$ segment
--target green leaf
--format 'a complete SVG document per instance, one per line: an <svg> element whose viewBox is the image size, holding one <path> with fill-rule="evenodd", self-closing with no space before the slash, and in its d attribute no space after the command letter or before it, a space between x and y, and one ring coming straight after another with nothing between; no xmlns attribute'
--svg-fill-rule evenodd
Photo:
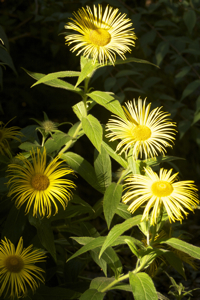
<svg viewBox="0 0 200 300"><path fill-rule="evenodd" d="M81 244L85 244L84 246L71 256L68 260L69 261L74 258L88 251L93 250L98 256L99 258L100 249L100 245L101 247L104 241L105 241L105 237L100 236L100 237L95 238L89 237L81 237L79 238L75 237L71 237L79 243ZM122 268L121 263L117 255L114 250L110 247L108 247L102 256L102 259L106 261L113 270L118 277L121 272Z"/></svg>
<svg viewBox="0 0 200 300"><path fill-rule="evenodd" d="M92 187L101 192L102 192L102 190L98 183L98 181L94 169L89 162L79 155L72 152L68 152L66 153L61 155L61 158L66 161L68 165L85 179Z"/></svg>
<svg viewBox="0 0 200 300"><path fill-rule="evenodd" d="M139 224L141 220L142 216L140 215L137 216L129 219L128 219L122 223L115 226L111 229L107 236L105 241L103 245L100 254L100 258L102 254L106 249L108 247L122 234L126 231L133 227L134 226Z"/></svg>
<svg viewBox="0 0 200 300"><path fill-rule="evenodd" d="M56 88L60 88L72 91L73 92L77 93L81 95L83 94L83 92L80 88L76 88L71 84L65 81L59 79L56 79L52 80L45 82L46 85L51 86ZM28 75L37 80L39 80L46 76L45 74L32 72L27 70L23 68L22 68Z"/></svg>
<svg viewBox="0 0 200 300"><path fill-rule="evenodd" d="M74 112L77 116L79 119L80 121L82 118L83 117L87 117L87 111L85 107L85 105L83 101L80 101L80 102L73 106L72 107L72 108Z"/></svg>
<svg viewBox="0 0 200 300"><path fill-rule="evenodd" d="M191 67L190 66L187 66L183 67L179 73L174 77L176 78L182 78L183 77L190 71Z"/></svg>
<svg viewBox="0 0 200 300"><path fill-rule="evenodd" d="M122 167L126 169L128 167L128 163L120 156L106 143L103 141L102 140L102 145L103 147L111 157L119 163Z"/></svg>
<svg viewBox="0 0 200 300"><path fill-rule="evenodd" d="M144 89L148 89L155 85L156 84L161 81L161 78L153 76L148 78L143 82L143 87Z"/></svg>
<svg viewBox="0 0 200 300"><path fill-rule="evenodd" d="M30 224L34 226L37 230L37 234L39 239L41 243L47 251L51 254L55 261L56 262L57 260L56 255L56 251L54 241L54 237L52 228L49 220L45 218L41 219L36 218L31 215L31 213L29 213L29 220Z"/></svg>
<svg viewBox="0 0 200 300"><path fill-rule="evenodd" d="M111 161L109 156L107 152L103 147L101 144L101 153L99 153L95 148L94 157L94 167L96 175L99 185L102 189L103 194L104 193L107 187L111 184L112 174L111 165Z"/></svg>
<svg viewBox="0 0 200 300"><path fill-rule="evenodd" d="M11 240L11 242L15 244L19 239L22 235L23 231L27 221L27 216L25 216L24 211L21 207L21 209L17 209L14 204L10 210L7 216L2 232L2 238L6 237L7 238ZM16 225L17 223L17 227Z"/></svg>
<svg viewBox="0 0 200 300"><path fill-rule="evenodd" d="M135 70L120 70L116 75L115 77L117 78L133 75L139 75L140 73Z"/></svg>
<svg viewBox="0 0 200 300"><path fill-rule="evenodd" d="M133 174L141 174L141 169L144 169L140 167L142 167L142 165L143 163L145 167L145 163L142 162L144 161L139 160L135 161L132 155L128 157L128 164Z"/></svg>
<svg viewBox="0 0 200 300"><path fill-rule="evenodd" d="M79 243L79 244L84 245L81 249L80 249L68 259L68 261L86 252L102 246L106 239L106 236L99 236L95 238L93 237L70 237L73 239ZM137 245L142 249L146 249L143 244L143 243L136 239L132 237L128 236L119 236L111 245L111 247L118 246L118 245L127 244L127 240L128 241Z"/></svg>
<svg viewBox="0 0 200 300"><path fill-rule="evenodd" d="M109 77L108 79L107 77L104 83L104 88L106 91L110 91L112 88L112 87L116 85L116 78L114 77Z"/></svg>
<svg viewBox="0 0 200 300"><path fill-rule="evenodd" d="M176 24L169 20L160 20L154 23L155 28L156 27L160 27L161 26L165 27L168 26L172 26L178 28L178 26Z"/></svg>
<svg viewBox="0 0 200 300"><path fill-rule="evenodd" d="M75 87L77 87L86 77L90 77L92 75L91 73L97 68L97 64L94 64L92 59L88 59L86 63L84 65L82 69L76 84Z"/></svg>
<svg viewBox="0 0 200 300"><path fill-rule="evenodd" d="M183 18L183 19L188 30L191 35L193 30L193 29L196 23L196 14L194 10L190 9L184 13Z"/></svg>
<svg viewBox="0 0 200 300"><path fill-rule="evenodd" d="M90 251L90 254L95 263L97 264L104 273L104 274L107 278L107 262L101 257L99 260L99 250L98 252L94 251Z"/></svg>
<svg viewBox="0 0 200 300"><path fill-rule="evenodd" d="M80 72L74 71L62 71L58 72L50 73L46 75L40 79L35 83L30 87L32 87L39 84L59 78L70 77L76 77L80 75Z"/></svg>
<svg viewBox="0 0 200 300"><path fill-rule="evenodd" d="M70 140L73 138L67 134L62 132L59 132L54 134L53 133L52 137L48 138L47 142L46 140L44 147L45 146L47 153L48 154L53 152L57 150L57 151Z"/></svg>
<svg viewBox="0 0 200 300"><path fill-rule="evenodd" d="M101 246L102 246L105 240L105 237L103 236L101 236L96 238L90 237L73 237L71 238L75 240L79 243L85 245L81 248L70 257L67 261L69 261L74 258L81 255L86 252L92 250Z"/></svg>
<svg viewBox="0 0 200 300"><path fill-rule="evenodd" d="M19 148L23 150L28 151L28 152L33 150L34 152L37 148L41 148L40 144L36 143L38 142L32 143L29 142L26 142L22 143L20 146L19 144Z"/></svg>
<svg viewBox="0 0 200 300"><path fill-rule="evenodd" d="M88 204L90 203L88 203L79 197L78 195L74 194L73 193L73 197L71 201L73 203L75 203L81 205L84 207L87 207L90 212L93 213L94 213L94 209Z"/></svg>
<svg viewBox="0 0 200 300"><path fill-rule="evenodd" d="M141 59L139 59L134 57L130 57L124 60L122 59L118 59L115 61L115 65L129 63L133 62L136 63L140 63L149 64L159 68L158 66L148 61ZM107 65L111 65L113 64L109 62Z"/></svg>
<svg viewBox="0 0 200 300"><path fill-rule="evenodd" d="M181 260L176 254L171 251L164 253L164 256L169 264L181 275L185 278L186 281L186 278L184 270L183 264Z"/></svg>
<svg viewBox="0 0 200 300"><path fill-rule="evenodd" d="M101 152L101 148L102 138L103 132L102 127L98 120L93 116L91 115L86 116L88 117L82 117L82 124L83 130L91 142L98 151Z"/></svg>
<svg viewBox="0 0 200 300"><path fill-rule="evenodd" d="M148 166L156 166L160 165L161 162L168 162L176 160L184 160L184 158L172 156L159 156L152 158L148 159L145 161Z"/></svg>
<svg viewBox="0 0 200 300"><path fill-rule="evenodd" d="M183 120L179 122L178 125L179 138L182 139L185 134L190 128L192 124L193 123L189 120Z"/></svg>
<svg viewBox="0 0 200 300"><path fill-rule="evenodd" d="M137 247L136 247L134 242L131 241L133 240L127 239L125 241L129 247L132 253L137 257L139 257L138 251Z"/></svg>
<svg viewBox="0 0 200 300"><path fill-rule="evenodd" d="M192 124L193 125L200 120L200 111L194 115L194 118Z"/></svg>
<svg viewBox="0 0 200 300"><path fill-rule="evenodd" d="M123 110L118 100L114 98L114 93L113 96L109 93L100 91L95 91L86 95L89 95L87 96L93 99L94 101L100 105L104 106L106 109L126 120L126 118Z"/></svg>
<svg viewBox="0 0 200 300"><path fill-rule="evenodd" d="M182 94L182 96L180 100L181 101L188 96L197 89L200 85L200 81L198 78L197 80L193 80L195 81L189 83L184 90Z"/></svg>
<svg viewBox="0 0 200 300"><path fill-rule="evenodd" d="M119 203L118 208L117 206L116 214L117 214L124 219L128 219L131 218L132 214L126 209L128 209L128 205L127 205L123 203Z"/></svg>
<svg viewBox="0 0 200 300"><path fill-rule="evenodd" d="M17 72L13 63L13 61L9 53L9 52L4 49L0 47L0 60L7 65L13 70L16 75L17 75Z"/></svg>
<svg viewBox="0 0 200 300"><path fill-rule="evenodd" d="M135 300L158 300L158 298L156 290L152 280L146 273L138 273L136 274L129 272L129 278L132 289L133 295Z"/></svg>
<svg viewBox="0 0 200 300"><path fill-rule="evenodd" d="M29 141L33 142L37 141L39 144L39 141L36 129L39 126L35 125L31 125L27 126L20 131L22 132L24 136L22 138L22 142L24 142L28 140Z"/></svg>
<svg viewBox="0 0 200 300"><path fill-rule="evenodd" d="M155 55L156 57L156 62L158 66L161 64L166 54L168 53L169 49L169 42L163 41L161 43L160 42L158 46L157 46Z"/></svg>
<svg viewBox="0 0 200 300"><path fill-rule="evenodd" d="M111 283L115 280L114 276L113 278L99 277L94 278L91 282L90 287L90 289L96 289L100 292L104 289Z"/></svg>
<svg viewBox="0 0 200 300"><path fill-rule="evenodd" d="M149 267L153 262L156 258L156 257L161 256L168 250L163 250L155 248L149 247L139 252L140 258L141 256L140 263L140 267L145 269Z"/></svg>
<svg viewBox="0 0 200 300"><path fill-rule="evenodd" d="M110 228L110 225L112 220L114 216L118 206L121 199L122 193L123 188L121 184L118 184L113 182L112 184L108 186L105 192L103 202L103 208L104 214L107 224L108 228Z"/></svg>
<svg viewBox="0 0 200 300"><path fill-rule="evenodd" d="M200 247L195 246L185 242L179 239L173 238L171 238L167 240L160 243L164 243L176 249L188 254L193 257L200 260Z"/></svg>
<svg viewBox="0 0 200 300"><path fill-rule="evenodd" d="M106 294L106 293L97 292L99 291L95 289L88 289L90 290L86 290L79 299L80 300L103 300L103 299Z"/></svg>
<svg viewBox="0 0 200 300"><path fill-rule="evenodd" d="M110 288L110 290L116 290L114 289L121 290L129 292L132 292L132 289L130 285L128 284L124 284L118 283L120 284L115 285Z"/></svg>

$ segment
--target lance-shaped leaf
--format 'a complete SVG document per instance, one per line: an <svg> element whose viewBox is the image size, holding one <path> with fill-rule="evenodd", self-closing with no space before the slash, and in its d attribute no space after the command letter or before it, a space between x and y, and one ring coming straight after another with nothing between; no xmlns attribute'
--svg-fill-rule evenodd
<svg viewBox="0 0 200 300"><path fill-rule="evenodd" d="M103 245L101 250L100 255L101 256L106 249L108 247L122 234L126 231L133 227L134 226L138 225L140 223L142 216L143 215L138 215L138 216L128 219L122 223L117 225L113 227L106 238L106 239Z"/></svg>
<svg viewBox="0 0 200 300"><path fill-rule="evenodd" d="M87 111L85 105L83 101L80 101L80 102L73 106L72 108L74 112L77 116L79 119L80 121L82 118L83 117L87 117Z"/></svg>
<svg viewBox="0 0 200 300"><path fill-rule="evenodd" d="M75 86L76 88L86 77L90 77L91 76L93 71L97 68L97 64L93 64L92 60L90 59L88 59L85 63L84 61L84 65L80 73L79 77Z"/></svg>
<svg viewBox="0 0 200 300"><path fill-rule="evenodd" d="M165 253L164 252L164 256L169 264L181 275L186 279L185 273L182 261L181 260L176 254L170 251Z"/></svg>
<svg viewBox="0 0 200 300"><path fill-rule="evenodd" d="M158 296L154 285L152 279L145 273L139 273L135 274L131 272L129 274L129 279L132 289L133 295L135 300L158 300Z"/></svg>
<svg viewBox="0 0 200 300"><path fill-rule="evenodd" d="M124 119L126 119L124 112L120 104L120 103L116 98L115 100L114 93L112 96L110 93L99 91L95 91L86 95L88 95L88 96L94 100L94 101L100 105L104 106L106 109L119 116Z"/></svg>
<svg viewBox="0 0 200 300"><path fill-rule="evenodd" d="M46 75L40 79L35 83L30 87L32 87L39 84L59 78L70 77L76 77L80 75L80 72L74 71L59 71L61 72L56 72L50 73Z"/></svg>
<svg viewBox="0 0 200 300"><path fill-rule="evenodd" d="M186 97L188 96L196 90L200 85L200 80L198 79L196 80L195 80L189 83L184 90L182 94L182 96L180 100L181 101Z"/></svg>
<svg viewBox="0 0 200 300"><path fill-rule="evenodd" d="M89 289L87 290L83 293L79 299L80 300L103 300L105 295L106 295L106 293L102 293L95 289Z"/></svg>
<svg viewBox="0 0 200 300"><path fill-rule="evenodd" d="M103 132L102 127L98 120L93 116L91 115L86 116L88 117L82 117L82 124L83 130L84 132L95 147L99 152L101 152L101 148L102 138Z"/></svg>
<svg viewBox="0 0 200 300"><path fill-rule="evenodd" d="M132 63L130 62L140 63L149 64L154 66L158 68L160 67L148 61L141 59L140 59L133 57L129 57L129 58L122 60L124 59L118 59L115 61L115 65L119 64ZM112 65L112 63L108 63L108 65Z"/></svg>
<svg viewBox="0 0 200 300"><path fill-rule="evenodd" d="M90 287L90 289L97 289L98 291L102 291L104 289L116 279L114 277L110 278L102 277L98 277L94 278L91 282Z"/></svg>
<svg viewBox="0 0 200 300"><path fill-rule="evenodd" d="M102 140L102 145L109 155L115 160L123 167L126 169L128 167L128 163L120 156L106 143L103 141Z"/></svg>
<svg viewBox="0 0 200 300"><path fill-rule="evenodd" d="M103 147L101 144L101 153L99 153L95 148L94 155L94 167L98 182L102 189L103 194L104 193L106 189L111 183L112 177L111 162L110 157L107 152Z"/></svg>
<svg viewBox="0 0 200 300"><path fill-rule="evenodd" d="M56 88L60 88L72 91L73 92L77 93L81 95L83 94L83 92L80 88L76 88L71 84L65 81L58 79L55 79L45 82L46 85L51 86ZM39 80L45 76L47 75L45 74L32 72L27 70L23 68L23 69L28 75L37 80Z"/></svg>
<svg viewBox="0 0 200 300"><path fill-rule="evenodd" d="M179 239L175 238L171 238L167 240L160 243L164 243L176 249L188 254L193 257L200 260L200 247L195 246L188 243Z"/></svg>
<svg viewBox="0 0 200 300"><path fill-rule="evenodd" d="M39 239L41 243L47 251L51 254L55 261L56 262L57 260L56 255L56 251L54 241L54 237L52 228L49 219L45 219L45 218L41 220L32 216L33 215L29 214L29 220L30 224L34 226L37 230L37 234Z"/></svg>
<svg viewBox="0 0 200 300"><path fill-rule="evenodd" d="M100 236L96 238L90 237L73 237L71 238L79 243L79 244L83 245L85 245L81 248L68 259L68 261L69 261L74 258L81 255L81 254L86 253L86 252L102 246L106 239L106 236ZM145 248L143 244L138 240L132 237L128 236L119 236L110 246L112 247L124 244L127 244L127 241L133 243L139 247L139 248L144 250L145 252Z"/></svg>
<svg viewBox="0 0 200 300"><path fill-rule="evenodd" d="M83 244L85 245L80 249L68 259L68 261L88 251L94 251L94 253L98 254L98 258L99 257L100 247L103 243L105 239L105 237L101 237L101 236L96 238L88 237L79 237L81 238L73 237L74 241L75 239L78 243ZM116 275L117 276L121 273L122 269L121 263L115 251L110 247L106 249L107 250L103 253L102 258L105 262L106 261L108 265L112 268Z"/></svg>
<svg viewBox="0 0 200 300"><path fill-rule="evenodd" d="M78 154L72 152L68 152L66 153L61 155L61 158L66 161L68 165L85 179L92 187L101 192L102 192L102 190L100 186L99 188L98 182L94 169L90 163Z"/></svg>
<svg viewBox="0 0 200 300"><path fill-rule="evenodd" d="M107 224L108 228L110 228L110 225L112 220L114 216L118 206L121 199L122 193L123 188L121 184L118 184L113 182L110 186L108 186L105 192L103 202L103 208L104 214Z"/></svg>

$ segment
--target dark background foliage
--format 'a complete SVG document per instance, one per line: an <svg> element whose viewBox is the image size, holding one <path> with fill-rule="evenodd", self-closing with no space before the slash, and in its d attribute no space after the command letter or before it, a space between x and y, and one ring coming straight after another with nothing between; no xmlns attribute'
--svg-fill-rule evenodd
<svg viewBox="0 0 200 300"><path fill-rule="evenodd" d="M132 21L137 36L136 47L132 49L132 56L147 60L159 66L159 69L151 65L131 63L114 67L108 66L97 71L91 83L98 90L115 92L121 101L147 97L147 101L152 103L152 107L163 106L163 111L170 111L172 120L178 124L178 131L174 148L169 150L167 154L185 158L169 164L180 173L180 179L195 180L196 184L200 187L200 130L199 126L200 114L200 65L199 61L200 51L200 0L183 1L159 0L134 1L130 0L88 1L23 0L0 0L0 37L4 42L8 52L0 47L0 58L7 68L0 66L1 103L1 120L5 123L17 115L17 118L10 124L24 127L33 123L32 118L43 119L44 110L52 121L76 123L77 118L74 114L71 107L81 100L78 95L73 94L65 90L59 90L43 85L39 85L31 89L30 87L34 82L22 68L39 73L46 73L68 70L80 70L79 59L65 44L64 37L64 26L74 12L83 6L101 3L105 7L107 3L127 14ZM200 247L199 238L199 214L198 209L195 215L190 215L185 226L192 235L192 243ZM84 137L76 143L74 151L91 161L93 160L93 149L87 139ZM104 125L110 116L109 112L99 106L94 108L93 113ZM80 192L91 201L93 196L80 181ZM194 277L188 282L192 286L192 280L197 278L198 273L188 273ZM63 125L62 131L69 130L69 125ZM83 267L78 260L76 271ZM88 272L92 271L93 265L88 267ZM50 285L58 285L49 279ZM115 296L108 299L119 299ZM73 77L70 82L75 83ZM70 263L67 270L69 273Z"/></svg>

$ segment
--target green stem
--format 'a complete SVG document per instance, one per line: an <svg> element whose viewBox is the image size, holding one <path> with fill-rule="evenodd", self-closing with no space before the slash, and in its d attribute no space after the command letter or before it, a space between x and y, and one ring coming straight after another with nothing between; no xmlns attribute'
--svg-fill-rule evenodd
<svg viewBox="0 0 200 300"><path fill-rule="evenodd" d="M88 96L87 95L89 82L90 80L90 78L86 78L84 81L84 92L83 101L87 112L87 98Z"/></svg>
<svg viewBox="0 0 200 300"><path fill-rule="evenodd" d="M70 147L78 135L81 128L82 128L82 124L81 121L74 133L71 140L66 143L64 148L61 149L58 155L60 155L67 151Z"/></svg>
<svg viewBox="0 0 200 300"><path fill-rule="evenodd" d="M122 281L129 278L129 274L127 274L115 280L106 287L100 291L102 292L102 293L107 291L108 290L113 286ZM144 266L140 267L139 267L132 271L132 273L138 273L143 267Z"/></svg>

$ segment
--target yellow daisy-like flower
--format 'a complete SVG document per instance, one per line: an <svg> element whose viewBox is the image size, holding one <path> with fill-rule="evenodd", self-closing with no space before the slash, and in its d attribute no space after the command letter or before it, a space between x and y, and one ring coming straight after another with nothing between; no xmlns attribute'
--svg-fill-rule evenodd
<svg viewBox="0 0 200 300"><path fill-rule="evenodd" d="M31 152L32 163L21 154L17 157L22 160L24 164L24 166L15 163L8 165L8 170L10 179L8 183L10 186L10 190L8 194L9 197L13 196L16 200L15 203L17 208L20 208L26 201L27 203L25 211L27 214L30 210L31 206L33 206L33 216L50 217L52 213L52 205L54 210L54 216L58 211L56 200L60 202L64 209L65 209L71 197L71 188L75 188L75 184L70 180L61 177L65 176L69 174L73 174L73 170L67 167L62 165L63 161L58 161L59 157L54 158L46 167L46 149L41 154L41 150L37 147L37 155L35 152Z"/></svg>
<svg viewBox="0 0 200 300"><path fill-rule="evenodd" d="M69 29L76 31L81 34L72 34L65 37L67 44L78 43L70 49L74 52L74 51L79 50L77 54L78 56L83 51L83 56L87 57L92 56L94 64L97 59L100 64L104 64L107 59L114 65L116 58L116 52L122 59L126 59L125 58L124 52L131 52L131 49L127 46L134 46L135 44L134 40L138 39L137 38L133 30L128 28L132 26L130 19L126 19L126 14L121 15L121 13L118 13L118 9L113 9L107 5L103 15L102 11L102 7L99 3L98 8L94 5L93 8L93 13L90 7L79 9L77 13L73 13L75 19L71 18L73 22L69 22L64 28Z"/></svg>
<svg viewBox="0 0 200 300"><path fill-rule="evenodd" d="M4 125L4 124L1 120L0 123L0 152L2 155L9 154L10 154L10 147L8 141L8 139L12 139L16 140L20 142L20 137L24 136L23 135L22 133L18 131L20 128L16 126L10 127L11 128L6 128L6 127L11 120L12 122L12 119Z"/></svg>
<svg viewBox="0 0 200 300"><path fill-rule="evenodd" d="M198 191L193 181L179 181L175 182L178 173L171 175L173 169L169 170L161 169L159 176L149 168L145 169L146 173L149 177L138 174L133 175L129 176L126 180L125 189L127 191L122 198L122 200L125 204L131 202L128 209L132 214L141 206L145 203L145 207L141 221L145 219L148 220L151 211L150 224L153 225L157 223L157 219L161 212L161 209L164 207L168 215L169 220L174 222L177 220L182 222L183 217L182 213L186 215L189 214L185 211L185 207L191 211L194 211L193 208L196 208L199 203L197 192Z"/></svg>
<svg viewBox="0 0 200 300"><path fill-rule="evenodd" d="M173 127L177 126L168 119L169 113L162 112L161 109L162 107L153 109L150 113L151 103L146 106L146 97L144 102L139 97L138 101L138 105L136 105L135 99L131 102L127 102L125 107L123 107L125 113L126 119L116 116L117 119L110 119L106 126L107 130L112 132L106 135L107 138L111 138L110 141L121 140L116 149L118 152L121 148L120 156L124 151L127 155L128 150L132 149L132 153L133 157L137 160L140 155L141 159L144 152L145 159L151 157L158 156L158 153L164 154L166 151L165 147L169 146L172 147L169 142L174 142L172 141L176 139L173 136L176 131Z"/></svg>
<svg viewBox="0 0 200 300"><path fill-rule="evenodd" d="M33 292L38 287L40 282L44 283L44 278L42 274L44 270L36 266L35 263L40 262L44 262L45 255L39 250L32 250L32 244L28 247L23 249L23 241L22 236L19 241L16 250L13 243L5 238L5 241L1 239L0 250L0 280L1 286L0 291L0 295L4 297L4 298L9 295L10 298L17 298L26 296L28 286Z"/></svg>

